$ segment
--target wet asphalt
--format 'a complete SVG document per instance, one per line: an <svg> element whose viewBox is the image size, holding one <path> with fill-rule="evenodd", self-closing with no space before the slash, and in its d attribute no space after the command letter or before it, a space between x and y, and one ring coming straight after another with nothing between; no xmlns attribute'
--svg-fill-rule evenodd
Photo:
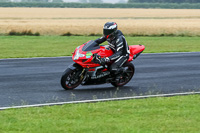
<svg viewBox="0 0 200 133"><path fill-rule="evenodd" d="M200 91L200 52L195 52L191 53L174 53L152 54L141 54L137 59L132 62L135 66L136 71L134 76L130 82L123 87L118 88L114 87L110 84L95 85L85 86L80 86L73 90L69 90L67 91L62 88L60 84L60 79L64 70L73 62L71 57L45 58L19 59L4 59L0 60L0 107L4 107L35 104L50 103L59 102L76 101L85 100L100 99L122 97L144 95L165 94L172 93L187 92L196 91Z"/></svg>

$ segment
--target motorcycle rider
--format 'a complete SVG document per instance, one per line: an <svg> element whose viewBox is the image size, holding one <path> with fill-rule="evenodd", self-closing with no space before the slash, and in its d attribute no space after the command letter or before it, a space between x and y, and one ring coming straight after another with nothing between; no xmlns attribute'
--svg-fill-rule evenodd
<svg viewBox="0 0 200 133"><path fill-rule="evenodd" d="M109 62L114 61L110 67L110 71L112 74L116 74L116 75L120 73L121 69L120 69L125 62L129 59L129 55L130 53L128 45L126 40L123 34L120 30L117 29L117 23L113 22L106 22L103 28L103 32L104 36L95 40L96 43L100 44L106 41L108 42L109 47L114 53L114 54L108 57L100 58L99 61L101 65L104 65Z"/></svg>

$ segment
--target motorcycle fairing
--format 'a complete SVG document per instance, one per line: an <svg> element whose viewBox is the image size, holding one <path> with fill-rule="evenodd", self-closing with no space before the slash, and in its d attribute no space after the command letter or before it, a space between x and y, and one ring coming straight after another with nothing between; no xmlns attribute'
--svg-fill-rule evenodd
<svg viewBox="0 0 200 133"><path fill-rule="evenodd" d="M76 48L72 56L73 61L80 65L84 68L88 68L97 67L101 65L99 64L95 64L97 63L92 62L93 58L93 54L98 53L102 58L105 57L111 56L113 53L114 52L110 49L106 48L106 46L95 46L98 45L93 42L93 43L90 41ZM83 51L85 50L91 50L89 51ZM93 46L90 46L91 44ZM88 45L89 43L90 45Z"/></svg>
<svg viewBox="0 0 200 133"><path fill-rule="evenodd" d="M97 67L101 65L96 63L92 62L93 58L93 54L97 53L102 57L100 58L107 57L108 57L112 55L113 53L113 51L106 46L97 46L98 44L94 41L88 41L87 43L83 44L75 49L75 53L74 51L72 58L74 61L75 62L80 65L84 68L88 68ZM145 48L145 46L143 45L131 45L130 47L129 45L130 53L128 61L129 62L136 58Z"/></svg>

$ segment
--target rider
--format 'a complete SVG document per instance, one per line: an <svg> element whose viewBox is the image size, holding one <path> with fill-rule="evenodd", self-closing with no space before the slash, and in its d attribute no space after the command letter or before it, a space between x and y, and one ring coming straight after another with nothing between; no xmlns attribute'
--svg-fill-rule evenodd
<svg viewBox="0 0 200 133"><path fill-rule="evenodd" d="M103 28L103 32L104 36L95 40L96 43L100 44L106 41L108 42L109 46L112 50L114 53L114 54L108 57L105 57L100 59L100 64L102 65L106 65L104 64L111 62L109 61L114 61L114 62L110 67L110 69L111 73L115 74L119 74L121 69L120 69L124 63L128 60L130 52L129 49L127 42L123 34L120 30L117 30L117 24L114 22L106 22Z"/></svg>

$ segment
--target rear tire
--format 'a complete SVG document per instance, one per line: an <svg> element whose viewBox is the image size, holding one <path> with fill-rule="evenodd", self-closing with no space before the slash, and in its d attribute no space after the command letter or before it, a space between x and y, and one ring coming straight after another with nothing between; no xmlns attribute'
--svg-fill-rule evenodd
<svg viewBox="0 0 200 133"><path fill-rule="evenodd" d="M81 84L82 81L80 76L79 78L79 74L80 75L82 71L80 70L74 69L76 70L72 70L69 68L67 68L63 74L61 78L61 86L66 90L72 90Z"/></svg>
<svg viewBox="0 0 200 133"><path fill-rule="evenodd" d="M122 78L119 79L119 81L111 82L111 84L115 87L119 87L123 86L129 82L132 78L134 74L135 70L135 68L133 64L131 63L127 63L123 65L123 68L125 68L125 73L124 71L121 75Z"/></svg>

